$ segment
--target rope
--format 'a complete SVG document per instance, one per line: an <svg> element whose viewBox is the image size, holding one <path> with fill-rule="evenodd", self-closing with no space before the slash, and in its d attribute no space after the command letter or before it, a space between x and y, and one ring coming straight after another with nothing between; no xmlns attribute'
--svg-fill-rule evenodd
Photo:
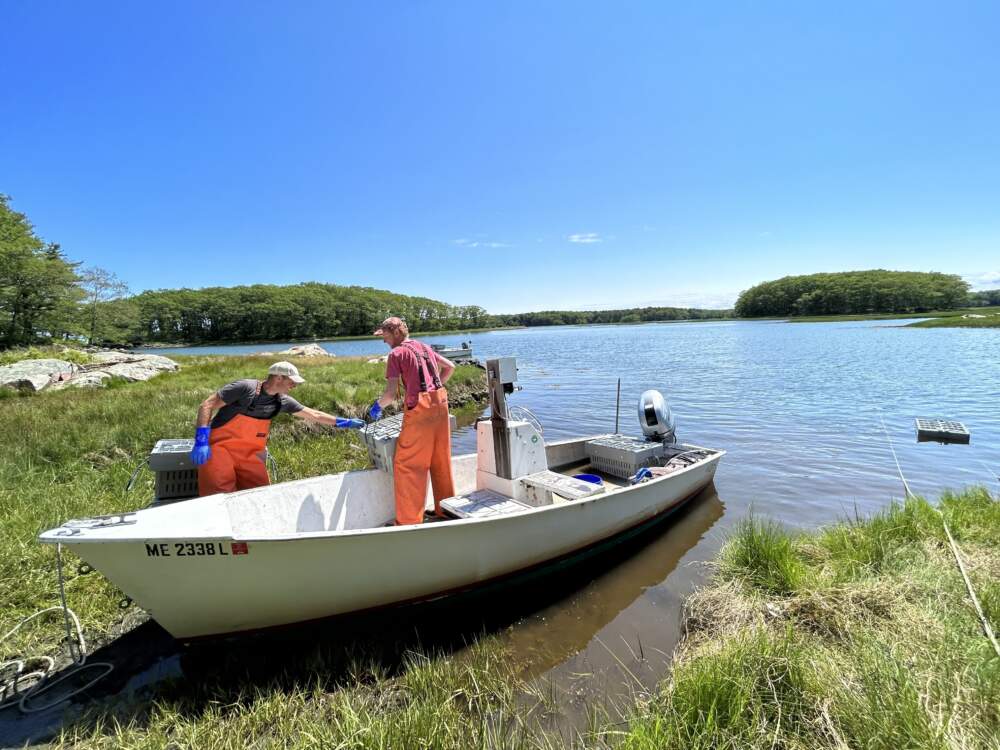
<svg viewBox="0 0 1000 750"><path fill-rule="evenodd" d="M904 497L915 496L910 489L908 484L904 476L890 436L887 430L879 407L879 417L881 425L894 459L901 480L904 488Z"/></svg>
<svg viewBox="0 0 1000 750"><path fill-rule="evenodd" d="M13 628L0 638L0 645L16 633L26 624L51 612L62 612L65 631L65 639L74 667L54 678L55 659L48 656L27 657L0 663L0 671L13 666L14 676L0 686L0 710L16 703L23 713L33 713L53 707L86 690L113 670L113 665L108 662L92 662L87 665L87 645L79 619L67 604L61 552L61 544L57 544L56 555L57 573L61 606L51 607L39 611L23 619ZM84 685L42 705L28 706L27 701L45 693L56 685L86 669L104 668L99 674ZM24 672L25 664L39 661L46 662L45 668ZM21 684L30 679L35 679L26 689L22 689Z"/></svg>
<svg viewBox="0 0 1000 750"><path fill-rule="evenodd" d="M969 577L958 545L955 541L942 511L933 505L929 506L939 515L950 546L972 603L981 623L984 633L991 644L997 656L1000 657L1000 645L982 608ZM917 497L911 490L904 476L890 436L880 413L879 414L880 422L895 461L899 475L903 485L906 497Z"/></svg>

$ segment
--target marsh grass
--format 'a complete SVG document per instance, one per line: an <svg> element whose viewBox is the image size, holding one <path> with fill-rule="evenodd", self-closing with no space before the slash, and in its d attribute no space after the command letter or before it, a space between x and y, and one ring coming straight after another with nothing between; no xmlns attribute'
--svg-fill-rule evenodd
<svg viewBox="0 0 1000 750"><path fill-rule="evenodd" d="M798 586L803 576L803 564L793 549L793 540L782 526L773 521L759 519L752 515L740 522L734 535L722 552L720 559L720 571L724 577L742 580L751 586L770 593L781 594L792 593Z"/></svg>
<svg viewBox="0 0 1000 750"><path fill-rule="evenodd" d="M529 748L528 711L519 696L516 669L495 639L484 637L459 658L443 653L407 652L393 669L366 653L338 664L319 652L308 656L308 667L290 663L287 675L265 680L234 680L232 673L218 679L203 678L196 684L178 684L138 711L134 706L101 707L62 731L54 746L82 748L231 748L238 750L251 747L312 748L436 748L462 750L466 748Z"/></svg>
<svg viewBox="0 0 1000 750"><path fill-rule="evenodd" d="M1000 663L983 634L943 536L940 517L925 500L912 498L869 519L854 518L825 530L792 536L771 523L752 518L740 525L722 553L716 579L687 601L685 638L675 658L672 678L655 699L638 706L621 748L866 748L892 750L903 748L1000 748ZM942 496L940 506L963 550L993 628L998 627L1000 505L982 488Z"/></svg>
<svg viewBox="0 0 1000 750"><path fill-rule="evenodd" d="M94 358L82 350L56 345L42 345L23 348L8 349L0 351L0 366L12 364L25 359L57 359L70 362L79 365L91 364Z"/></svg>

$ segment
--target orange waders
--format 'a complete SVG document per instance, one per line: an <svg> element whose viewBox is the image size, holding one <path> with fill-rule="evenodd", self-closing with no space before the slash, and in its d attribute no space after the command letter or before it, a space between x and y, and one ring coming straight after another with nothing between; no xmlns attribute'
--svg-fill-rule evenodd
<svg viewBox="0 0 1000 750"><path fill-rule="evenodd" d="M211 457L198 471L199 495L204 496L268 485L270 482L266 467L266 446L271 420L251 417L238 413L222 426L211 430L209 444L211 448Z"/></svg>
<svg viewBox="0 0 1000 750"><path fill-rule="evenodd" d="M427 478L429 470L433 491L435 511L440 516L440 500L454 496L454 490L451 467L450 429L447 394L439 379L436 367L431 361L432 370L428 368L428 358L425 352L414 351L418 358L421 390L416 405L405 409L402 427L396 446L394 465L394 478L397 525L422 524L427 490ZM433 382L437 389L428 391L428 381Z"/></svg>

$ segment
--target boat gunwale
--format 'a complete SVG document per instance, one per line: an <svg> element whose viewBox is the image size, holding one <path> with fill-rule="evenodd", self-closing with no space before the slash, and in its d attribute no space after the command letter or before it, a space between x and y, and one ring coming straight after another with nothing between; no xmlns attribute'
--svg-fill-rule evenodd
<svg viewBox="0 0 1000 750"><path fill-rule="evenodd" d="M481 518L449 518L446 522L397 526L383 526L352 529L339 529L266 536L209 535L201 536L185 536L184 540L213 541L229 541L255 543L278 543L329 538L339 538L392 533L409 533L500 521L506 518L517 518L540 513L567 510L588 505L612 496L650 486L685 475L693 470L720 461L727 451L685 443L679 443L686 451L699 450L711 451L710 455L701 460L672 473L654 477L645 482L635 485L616 486L602 493L564 503L553 503L541 506L527 506L524 511ZM108 537L76 535L45 538L46 535L66 527L62 525L45 531L38 535L38 541L45 544L97 544L152 543L164 540L175 541L181 537ZM595 435L575 438L549 443L547 447L583 442L612 434L602 433ZM309 481L328 476L344 475L360 470L353 470L292 481ZM224 506L233 495L256 491L259 487L231 494L221 502ZM477 456L476 452L453 457L453 461ZM116 515L123 516L138 513L149 508L142 508ZM574 462L570 461L555 467L564 466ZM72 519L66 522L92 519ZM363 468L362 472L376 470Z"/></svg>

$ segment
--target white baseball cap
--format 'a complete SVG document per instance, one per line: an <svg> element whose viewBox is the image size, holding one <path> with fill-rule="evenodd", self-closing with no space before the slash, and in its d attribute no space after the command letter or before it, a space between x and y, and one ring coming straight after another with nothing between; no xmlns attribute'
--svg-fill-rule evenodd
<svg viewBox="0 0 1000 750"><path fill-rule="evenodd" d="M300 384L306 381L301 377L296 366L286 361L282 361L271 365L268 371L268 375L277 375L289 377L295 384Z"/></svg>

